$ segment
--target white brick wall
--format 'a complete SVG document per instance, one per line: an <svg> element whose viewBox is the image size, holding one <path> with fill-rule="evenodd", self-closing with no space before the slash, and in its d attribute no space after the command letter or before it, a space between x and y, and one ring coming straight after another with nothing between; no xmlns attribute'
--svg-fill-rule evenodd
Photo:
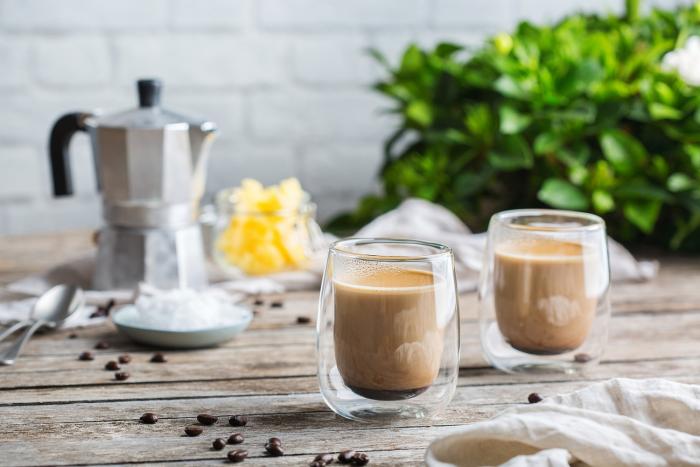
<svg viewBox="0 0 700 467"><path fill-rule="evenodd" d="M391 118L378 112L387 103L367 87L381 72L364 52L369 46L381 49L394 63L410 40L428 46L445 39L476 45L488 34L511 27L520 19L549 22L572 10L621 11L624 0L59 0L0 0L0 235L98 226L100 203L95 191L94 170L87 138L80 134L72 145L76 196L55 201L51 196L46 140L53 120L64 112L82 109L120 110L135 105L134 79L156 75L165 81L164 102L168 108L210 118L218 123L222 135L213 147L208 187L210 194L249 175L270 184L290 175L298 176L317 202L322 219L353 206L359 196L375 188L382 141L394 124ZM658 0L652 3L670 5L682 0Z"/></svg>

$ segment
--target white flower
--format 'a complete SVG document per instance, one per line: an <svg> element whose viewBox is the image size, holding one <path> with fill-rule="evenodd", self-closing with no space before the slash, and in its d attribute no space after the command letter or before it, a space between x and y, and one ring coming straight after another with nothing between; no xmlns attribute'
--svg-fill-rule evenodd
<svg viewBox="0 0 700 467"><path fill-rule="evenodd" d="M682 48L669 52L662 58L662 68L667 71L676 71L687 84L695 86L700 86L700 36L691 36Z"/></svg>

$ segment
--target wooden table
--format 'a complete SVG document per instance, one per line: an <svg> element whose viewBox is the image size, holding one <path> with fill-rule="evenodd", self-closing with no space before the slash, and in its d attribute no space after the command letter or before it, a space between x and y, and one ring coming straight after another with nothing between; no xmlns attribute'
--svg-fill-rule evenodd
<svg viewBox="0 0 700 467"><path fill-rule="evenodd" d="M434 420L407 420L391 426L357 424L337 417L322 403L315 375L314 324L296 324L297 316L315 317L316 293L292 293L277 297L266 297L266 304L275 298L285 302L282 308L261 307L250 329L233 341L219 348L184 352L167 352L168 364L148 363L154 350L131 344L108 325L77 330L78 338L70 339L68 330L37 337L28 346L26 353L14 367L0 368L0 465L40 465L154 463L197 465L222 463L228 450L215 451L210 447L213 439L242 431L250 458L242 465L307 465L316 453L352 448L368 452L372 465L419 465L429 441L460 426L486 418L514 404L522 404L533 390L546 396L571 391L592 382L614 377L663 377L686 382L700 383L700 259L664 259L659 277L649 283L615 285L612 296L614 313L610 328L610 342L603 362L583 379L559 375L543 376L506 375L490 368L481 357L478 341L475 297L471 294L461 297L462 357L458 391L447 411ZM0 284L91 249L89 233L27 238L0 238ZM113 372L103 370L105 363L125 351L132 355L127 382L113 381ZM220 421L196 438L185 437L183 431L203 411L220 416ZM283 439L286 455L280 458L265 457L263 444L271 435ZM112 348L96 351L95 361L77 361L80 351L92 349L100 339L109 342ZM249 425L238 430L227 424L228 415L247 414ZM161 417L156 425L139 424L139 417L150 410Z"/></svg>

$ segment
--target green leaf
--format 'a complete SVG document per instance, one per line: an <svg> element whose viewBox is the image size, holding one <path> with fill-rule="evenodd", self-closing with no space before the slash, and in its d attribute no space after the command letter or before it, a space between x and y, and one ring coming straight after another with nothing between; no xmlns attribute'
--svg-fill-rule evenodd
<svg viewBox="0 0 700 467"><path fill-rule="evenodd" d="M439 43L435 49L434 53L438 56L442 58L448 58L457 52L463 50L463 47L457 44L447 42Z"/></svg>
<svg viewBox="0 0 700 467"><path fill-rule="evenodd" d="M515 135L503 137L496 148L489 153L488 159L490 164L498 170L509 171L532 167L533 157L528 145L522 137Z"/></svg>
<svg viewBox="0 0 700 467"><path fill-rule="evenodd" d="M661 206L661 202L657 201L629 201L624 204L623 210L625 218L646 234L650 234L653 230L659 215Z"/></svg>
<svg viewBox="0 0 700 467"><path fill-rule="evenodd" d="M579 165L575 165L570 167L569 172L569 180L574 184L580 186L584 184L589 175L589 171L585 166Z"/></svg>
<svg viewBox="0 0 700 467"><path fill-rule="evenodd" d="M615 206L614 200L610 193L602 190L595 190L592 195L592 200L593 206L596 212L600 214L604 214L613 210Z"/></svg>
<svg viewBox="0 0 700 467"><path fill-rule="evenodd" d="M391 72L392 68L391 65L386 58L378 49L374 48L367 49L368 56L369 55L386 70Z"/></svg>
<svg viewBox="0 0 700 467"><path fill-rule="evenodd" d="M500 129L503 134L515 134L519 133L524 129L529 126L532 121L531 117L527 115L519 113L516 109L508 105L504 105L499 109Z"/></svg>
<svg viewBox="0 0 700 467"><path fill-rule="evenodd" d="M691 163L696 170L700 170L700 145L685 144L683 148L685 153L689 156Z"/></svg>
<svg viewBox="0 0 700 467"><path fill-rule="evenodd" d="M403 55L399 71L401 74L406 75L416 74L420 72L423 66L424 61L422 52L415 44L411 44L407 49Z"/></svg>
<svg viewBox="0 0 700 467"><path fill-rule="evenodd" d="M578 188L567 181L555 178L549 178L544 183L540 189L537 196L540 201L550 206L561 209L584 210L588 208L588 201L585 196Z"/></svg>
<svg viewBox="0 0 700 467"><path fill-rule="evenodd" d="M550 132L540 133L535 139L534 144L534 150L536 154L543 154L552 153L556 151L561 147L562 143L562 139L560 135Z"/></svg>
<svg viewBox="0 0 700 467"><path fill-rule="evenodd" d="M411 102L406 109L406 115L408 119L422 127L428 127L432 122L433 117L432 108L424 101L416 100Z"/></svg>
<svg viewBox="0 0 700 467"><path fill-rule="evenodd" d="M650 104L649 105L649 113L653 119L658 120L678 120L683 117L683 113L679 110L665 104L655 102Z"/></svg>
<svg viewBox="0 0 700 467"><path fill-rule="evenodd" d="M523 88L523 86L512 77L507 75L504 75L498 78L494 84L494 89L506 96L511 97L518 99L526 99L529 97L529 93Z"/></svg>
<svg viewBox="0 0 700 467"><path fill-rule="evenodd" d="M691 189L699 184L687 175L683 173L674 173L668 178L667 183L668 190L672 192L676 192L685 191Z"/></svg>
<svg viewBox="0 0 700 467"><path fill-rule="evenodd" d="M620 198L634 200L652 200L664 202L668 202L673 200L673 197L663 189L651 184L645 180L639 179L627 181L619 186L614 191L615 198Z"/></svg>
<svg viewBox="0 0 700 467"><path fill-rule="evenodd" d="M647 158L647 153L645 148L640 142L630 135L622 131L615 129L603 131L603 133L600 138L600 144L604 155L616 171L624 175L632 174L636 168L641 166Z"/></svg>

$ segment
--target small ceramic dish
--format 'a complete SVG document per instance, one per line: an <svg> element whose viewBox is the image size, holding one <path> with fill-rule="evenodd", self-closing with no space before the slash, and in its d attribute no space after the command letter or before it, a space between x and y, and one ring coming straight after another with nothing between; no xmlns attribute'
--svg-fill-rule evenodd
<svg viewBox="0 0 700 467"><path fill-rule="evenodd" d="M241 319L218 327L198 329L189 331L175 330L167 330L144 327L138 324L138 311L133 305L126 305L116 310L112 315L112 320L118 330L136 342L152 346L177 349L191 349L209 347L228 341L246 329L252 320L253 315L251 310L241 305L231 305L233 312L239 312Z"/></svg>

